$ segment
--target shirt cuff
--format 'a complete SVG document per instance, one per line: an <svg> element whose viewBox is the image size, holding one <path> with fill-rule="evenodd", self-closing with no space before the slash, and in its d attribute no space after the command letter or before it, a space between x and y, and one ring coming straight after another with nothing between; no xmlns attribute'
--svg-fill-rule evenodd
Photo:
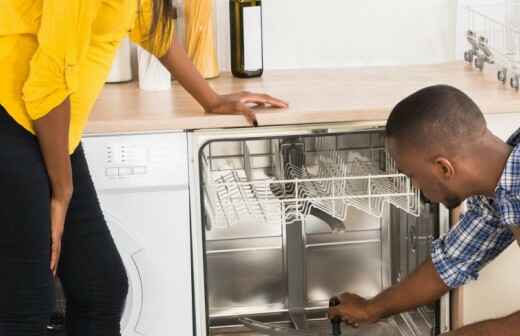
<svg viewBox="0 0 520 336"><path fill-rule="evenodd" d="M63 61L59 61L43 52L39 48L31 61L29 75L23 87L23 97L28 115L33 121L44 116L61 103L78 87L78 67L74 64Z"/></svg>
<svg viewBox="0 0 520 336"><path fill-rule="evenodd" d="M432 249L431 254L432 262L437 272L442 280L451 290L459 287L471 280L476 280L477 277L461 270L456 261L447 254L447 249L442 238L434 241L432 244Z"/></svg>

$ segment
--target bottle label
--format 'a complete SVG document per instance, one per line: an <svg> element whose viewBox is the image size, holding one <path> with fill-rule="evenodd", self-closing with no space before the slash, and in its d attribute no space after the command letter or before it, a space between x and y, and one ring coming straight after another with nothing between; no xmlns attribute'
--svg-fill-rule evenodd
<svg viewBox="0 0 520 336"><path fill-rule="evenodd" d="M243 8L243 19L244 41L244 69L247 71L255 71L260 69L263 67L262 62L262 34L261 11L261 6L250 6Z"/></svg>

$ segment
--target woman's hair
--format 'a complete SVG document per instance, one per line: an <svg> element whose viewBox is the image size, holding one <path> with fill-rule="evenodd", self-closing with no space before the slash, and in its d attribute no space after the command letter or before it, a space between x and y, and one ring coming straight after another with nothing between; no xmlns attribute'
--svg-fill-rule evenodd
<svg viewBox="0 0 520 336"><path fill-rule="evenodd" d="M152 20L149 32L149 36L154 38L152 40L160 41L161 45L164 41L162 40L167 36L168 36L167 32L170 31L173 21L177 16L176 8L172 5L172 0L152 0Z"/></svg>

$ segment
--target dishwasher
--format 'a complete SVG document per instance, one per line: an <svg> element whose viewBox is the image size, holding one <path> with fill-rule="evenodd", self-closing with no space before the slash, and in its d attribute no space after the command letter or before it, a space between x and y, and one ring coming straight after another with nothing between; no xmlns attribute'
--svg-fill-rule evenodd
<svg viewBox="0 0 520 336"><path fill-rule="evenodd" d="M326 315L330 298L345 292L351 292L369 298L398 282L415 269L430 253L432 240L449 230L449 211L441 205L426 202L405 175L399 173L385 149L384 123L361 123L346 123L192 131L187 135L190 155L190 179L193 289L194 295L194 333L198 336L287 335L331 335L331 324ZM342 335L407 335L414 336L437 335L450 329L449 294L437 302L357 329L342 325Z"/></svg>

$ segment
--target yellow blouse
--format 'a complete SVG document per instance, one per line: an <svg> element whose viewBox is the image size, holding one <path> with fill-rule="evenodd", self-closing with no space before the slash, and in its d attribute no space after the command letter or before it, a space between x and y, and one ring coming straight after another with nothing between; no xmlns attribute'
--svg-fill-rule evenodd
<svg viewBox="0 0 520 336"><path fill-rule="evenodd" d="M148 38L148 31L151 21L151 0L0 0L0 103L17 122L34 135L33 121L44 116L69 96L71 105L71 117L69 137L69 152L72 153L78 145L90 111L109 73L113 58L121 40L128 34L133 41L159 57L166 53L173 33L173 28L164 39L165 43L158 45L157 40Z"/></svg>

